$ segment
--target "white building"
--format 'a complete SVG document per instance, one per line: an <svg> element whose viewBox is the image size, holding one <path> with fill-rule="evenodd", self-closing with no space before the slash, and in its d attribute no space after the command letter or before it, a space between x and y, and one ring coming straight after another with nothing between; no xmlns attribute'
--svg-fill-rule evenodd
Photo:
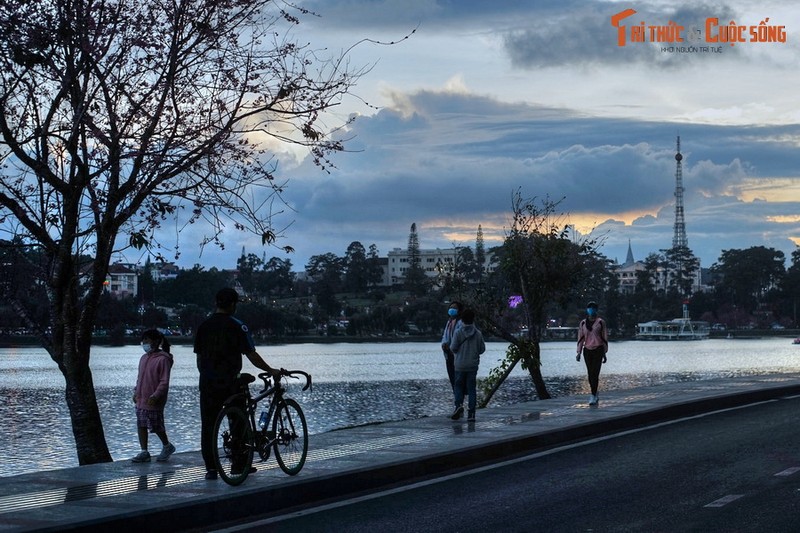
<svg viewBox="0 0 800 533"><path fill-rule="evenodd" d="M446 249L419 249L420 264L429 278L436 278L443 272L453 268L457 261L459 252L462 248L457 247ZM387 286L403 284L406 272L410 266L410 257L407 249L395 248L387 255L387 261L384 266L383 285ZM490 273L494 268L491 264L491 254L487 252L485 258L483 266L484 272Z"/></svg>
<svg viewBox="0 0 800 533"><path fill-rule="evenodd" d="M138 273L135 265L119 263L115 263L108 266L108 272L104 288L116 298L121 298L129 296L136 296L138 293Z"/></svg>
<svg viewBox="0 0 800 533"><path fill-rule="evenodd" d="M612 267L612 271L616 276L619 282L619 292L626 294L632 294L635 290L637 283L638 273L647 270L644 262L634 260L630 242L625 263ZM657 267L653 281L654 289L658 292L666 292L671 285L677 272L673 269L662 267ZM691 291L693 293L704 290L701 281L701 270L699 266L693 275Z"/></svg>

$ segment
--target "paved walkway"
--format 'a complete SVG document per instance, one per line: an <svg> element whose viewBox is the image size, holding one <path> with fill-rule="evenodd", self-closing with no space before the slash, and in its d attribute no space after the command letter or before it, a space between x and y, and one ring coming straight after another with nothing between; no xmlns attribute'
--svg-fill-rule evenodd
<svg viewBox="0 0 800 533"><path fill-rule="evenodd" d="M132 464L130 460L0 478L0 531L51 531L79 528L83 531L135 530L146 531L208 530L247 514L260 514L367 491L422 476L499 459L653 423L772 398L800 394L800 373L690 382L603 393L599 407L588 407L585 396L573 396L478 410L476 423L452 422L444 413L440 416L370 425L310 436L310 451L305 467L297 476L289 477L281 472L274 459L256 465L259 470L238 487L227 486L222 480L206 481L199 452L176 453L167 463Z"/></svg>

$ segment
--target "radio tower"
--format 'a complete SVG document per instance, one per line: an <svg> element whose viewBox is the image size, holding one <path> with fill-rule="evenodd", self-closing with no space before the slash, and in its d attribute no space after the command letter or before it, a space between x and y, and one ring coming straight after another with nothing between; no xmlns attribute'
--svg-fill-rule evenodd
<svg viewBox="0 0 800 533"><path fill-rule="evenodd" d="M675 177L676 181L675 198L675 214L674 233L672 247L675 248L683 247L688 248L688 242L687 238L684 217L683 190L682 179L682 166L681 162L683 157L680 151L680 138L678 135L677 140L677 152L675 156L676 164L676 170Z"/></svg>

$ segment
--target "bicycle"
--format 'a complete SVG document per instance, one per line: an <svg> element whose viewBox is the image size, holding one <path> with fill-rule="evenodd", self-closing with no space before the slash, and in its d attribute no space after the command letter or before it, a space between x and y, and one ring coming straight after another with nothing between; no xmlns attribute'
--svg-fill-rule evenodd
<svg viewBox="0 0 800 533"><path fill-rule="evenodd" d="M230 485L238 485L244 482L251 472L254 453L258 452L262 462L267 461L273 448L279 467L288 475L295 475L300 472L306 460L308 448L308 435L306 419L300 405L293 399L285 396L286 389L279 378L270 386L270 373L263 372L257 375L264 383L264 388L255 397L250 394L250 386L256 379L253 375L245 373L237 376L237 384L243 390L226 399L214 425L212 450L215 466L221 478ZM281 376L297 379L301 376L307 378L302 390L307 390L311 385L311 376L304 371L280 369ZM269 409L263 412L257 426L255 417L259 402L270 396Z"/></svg>

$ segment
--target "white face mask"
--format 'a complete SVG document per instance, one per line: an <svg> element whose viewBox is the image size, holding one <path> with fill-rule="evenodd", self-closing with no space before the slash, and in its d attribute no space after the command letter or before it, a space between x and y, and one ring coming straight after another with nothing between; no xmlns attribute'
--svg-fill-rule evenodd
<svg viewBox="0 0 800 533"><path fill-rule="evenodd" d="M151 344L147 342L142 342L141 344L142 350L146 353L148 353L154 350Z"/></svg>

